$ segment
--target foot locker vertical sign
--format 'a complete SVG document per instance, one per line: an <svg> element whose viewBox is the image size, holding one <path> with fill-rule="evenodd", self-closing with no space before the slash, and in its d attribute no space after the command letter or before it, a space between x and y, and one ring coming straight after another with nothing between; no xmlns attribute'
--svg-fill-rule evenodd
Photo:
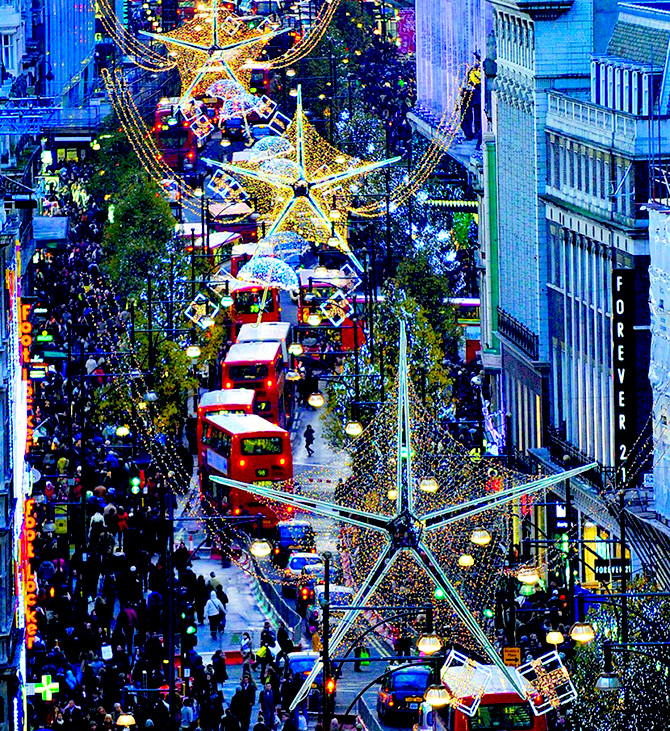
<svg viewBox="0 0 670 731"><path fill-rule="evenodd" d="M612 363L614 387L614 431L615 465L620 468L620 480L623 485L627 483L626 464L635 439L636 421L635 389L636 379L635 369L636 365L634 319L635 293L635 271L631 269L612 269Z"/></svg>

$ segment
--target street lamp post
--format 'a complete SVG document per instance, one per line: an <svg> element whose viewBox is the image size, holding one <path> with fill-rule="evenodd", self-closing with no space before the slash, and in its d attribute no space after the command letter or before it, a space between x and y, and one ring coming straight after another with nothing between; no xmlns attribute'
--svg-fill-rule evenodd
<svg viewBox="0 0 670 731"><path fill-rule="evenodd" d="M330 568L331 554L328 550L323 553L324 573L324 588L322 614L323 619L322 624L322 653L324 686L323 687L323 728L328 731L330 730L332 714L334 709L332 709L330 688L331 680L331 666L329 652L330 618Z"/></svg>

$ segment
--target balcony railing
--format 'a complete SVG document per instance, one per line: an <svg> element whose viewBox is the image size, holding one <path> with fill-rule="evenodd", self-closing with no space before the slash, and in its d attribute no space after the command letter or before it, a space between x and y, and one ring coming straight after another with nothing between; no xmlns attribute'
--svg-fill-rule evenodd
<svg viewBox="0 0 670 731"><path fill-rule="evenodd" d="M539 337L502 308L498 307L498 333L525 352L534 361L538 360L539 356Z"/></svg>

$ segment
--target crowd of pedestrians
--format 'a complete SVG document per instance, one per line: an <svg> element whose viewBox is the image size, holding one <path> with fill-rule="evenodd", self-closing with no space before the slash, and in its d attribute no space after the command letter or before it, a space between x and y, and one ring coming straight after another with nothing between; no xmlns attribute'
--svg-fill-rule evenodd
<svg viewBox="0 0 670 731"><path fill-rule="evenodd" d="M104 214L100 202L83 193L92 168L80 163L63 165L59 173L61 185L48 193L55 210L69 218L69 238L65 248L44 255L34 268L34 292L41 306L34 324L51 336L50 351L68 355L54 360L44 380L35 382L33 402L36 442L28 457L33 468L36 527L30 566L38 587L35 611L37 630L28 658L28 680L35 683L48 674L60 687L52 702L32 695L28 709L31 728L64 728L88 731L114 728L122 712L132 714L139 729L151 727L209 731L248 731L253 717L255 731L299 731L304 713L287 714L295 679L286 677L286 654L292 646L284 629L277 636L268 624L256 654L249 633L243 639L244 670L240 685L230 698L224 698L223 684L228 678L225 656L219 649L207 664L194 648L182 648L182 660L189 669L187 683L177 679L175 694L169 691L169 649L166 632L171 587L178 586L174 601L201 624L208 622L211 638L225 632L227 596L214 572L207 578L195 574L188 550L182 543L171 553L172 527L166 518L172 496L159 469L143 464L141 493L132 493L129 479L139 471L130 446L97 411L98 395L121 366L116 348L129 318L123 302L104 283L101 242ZM66 531L56 530L56 521L67 510ZM179 576L172 582L168 567L172 563ZM256 683L264 683L257 699Z"/></svg>

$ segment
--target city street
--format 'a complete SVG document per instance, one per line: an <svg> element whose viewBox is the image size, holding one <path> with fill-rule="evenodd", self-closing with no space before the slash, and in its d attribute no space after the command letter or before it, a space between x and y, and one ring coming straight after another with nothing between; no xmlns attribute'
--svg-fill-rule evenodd
<svg viewBox="0 0 670 731"><path fill-rule="evenodd" d="M670 456L667 307L670 285L670 19L665 3L508 0L109 0L3 0L0 4L0 256L3 292L0 301L0 731L667 731L670 726Z"/></svg>

